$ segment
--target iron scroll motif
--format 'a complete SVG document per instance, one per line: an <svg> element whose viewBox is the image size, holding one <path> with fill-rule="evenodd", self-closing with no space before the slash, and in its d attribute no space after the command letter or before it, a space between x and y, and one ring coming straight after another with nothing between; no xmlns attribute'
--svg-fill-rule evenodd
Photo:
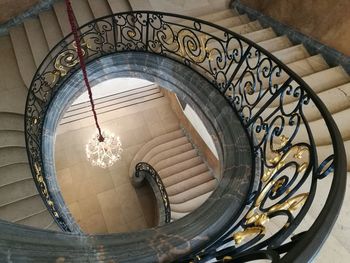
<svg viewBox="0 0 350 263"><path fill-rule="evenodd" d="M141 12L136 11L112 15L93 20L80 28L82 45L86 63L114 53L127 52L146 52L169 58L181 63L196 71L209 81L227 100L237 113L250 138L256 162L255 171L259 178L252 187L241 215L233 215L232 225L216 240L211 241L202 251L196 251L181 260L185 262L203 262L210 260L221 262L241 261L260 258L268 258L279 261L283 253L288 253L306 237L320 247L324 240L313 240L310 232L298 229L317 196L317 185L325 182L337 190L336 207L334 194L328 196L322 211L327 210L327 220L320 216L315 220L322 223L322 239L326 238L339 210L343 195L346 169L344 148L340 134L331 116L321 101L304 81L270 53L249 40L231 31L207 22L183 16L156 12ZM47 185L42 162L42 147L43 125L46 112L52 100L62 83L79 70L75 45L72 35L68 35L51 50L38 69L31 84L27 98L25 118L25 131L28 156L34 179L49 210L64 231L70 231L62 216L60 208L55 205L55 200L45 198L47 192L50 197L50 189L41 185ZM316 147L317 133L310 124L311 116L316 116L324 122L333 149L324 154ZM141 163L139 169L147 169L152 175L152 168ZM299 239L289 239L293 234L303 232ZM40 183L35 174L37 169L41 171ZM155 180L162 181L156 175Z"/></svg>
<svg viewBox="0 0 350 263"><path fill-rule="evenodd" d="M139 162L135 167L135 175L136 177L140 177L140 172L145 172L154 182L158 189L160 194L160 199L164 207L164 223L170 223L171 221L171 211L170 204L167 192L162 180L156 170L149 164L144 162ZM159 223L163 223L163 222L159 222Z"/></svg>

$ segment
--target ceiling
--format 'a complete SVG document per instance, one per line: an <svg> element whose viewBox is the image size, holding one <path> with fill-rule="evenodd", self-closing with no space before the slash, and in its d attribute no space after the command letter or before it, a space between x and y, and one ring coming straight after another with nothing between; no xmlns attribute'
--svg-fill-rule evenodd
<svg viewBox="0 0 350 263"><path fill-rule="evenodd" d="M14 17L22 13L30 8L34 5L40 2L40 0L0 0L0 24L2 24Z"/></svg>

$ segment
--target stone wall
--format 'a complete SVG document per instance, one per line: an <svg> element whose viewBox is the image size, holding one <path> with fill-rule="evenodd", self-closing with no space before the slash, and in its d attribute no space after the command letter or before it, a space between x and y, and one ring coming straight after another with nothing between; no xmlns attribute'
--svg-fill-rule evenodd
<svg viewBox="0 0 350 263"><path fill-rule="evenodd" d="M309 1L301 0L241 0L242 4L244 4L293 28L298 31L315 39L343 53L348 56L350 56L350 29L350 20L349 16L350 10L350 0L340 0L336 1L328 0Z"/></svg>

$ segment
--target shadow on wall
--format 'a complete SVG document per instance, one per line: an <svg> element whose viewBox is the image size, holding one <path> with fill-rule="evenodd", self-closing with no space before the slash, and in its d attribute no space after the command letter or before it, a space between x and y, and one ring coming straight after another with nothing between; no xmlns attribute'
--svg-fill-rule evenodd
<svg viewBox="0 0 350 263"><path fill-rule="evenodd" d="M350 47L348 43L350 42L350 21L349 17L350 9L350 0L337 0L339 1L329 0L308 1L302 0L241 0L241 3L248 6L289 26L304 34L309 36L341 52L350 57Z"/></svg>

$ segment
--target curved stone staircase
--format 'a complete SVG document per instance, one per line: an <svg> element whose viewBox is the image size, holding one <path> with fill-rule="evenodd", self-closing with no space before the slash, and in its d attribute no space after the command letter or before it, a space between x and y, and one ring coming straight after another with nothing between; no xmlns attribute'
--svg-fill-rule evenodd
<svg viewBox="0 0 350 263"><path fill-rule="evenodd" d="M129 175L132 177L135 167L138 162L146 162L153 166L161 178L168 194L170 204L172 221L178 219L193 211L205 202L217 185L217 180L213 175L208 166L203 160L182 130L176 130L157 137L146 143L137 153L131 163L129 171Z"/></svg>
<svg viewBox="0 0 350 263"><path fill-rule="evenodd" d="M0 154L0 218L9 221L37 227L58 230L50 215L47 211L32 181L25 150L23 135L23 115L27 89L37 68L50 49L70 31L63 1L57 1L51 10L41 12L38 17L28 19L21 24L10 29L8 35L0 37ZM311 55L302 44L293 44L286 36L278 36L272 28L263 28L258 21L250 21L248 17L230 9L216 10L201 10L199 18L210 21L227 28L248 38L265 48L303 78L324 102L333 116L342 134L347 154L348 171L350 171L350 126L347 122L350 111L350 77L341 66L330 67L321 55ZM209 189L214 189L214 179L209 178L208 170L199 164L192 169L191 179L180 173L171 164L183 162L184 167L189 164L186 160L200 161L190 146L183 138L183 144L177 145L170 150L166 147L161 151L168 159L155 152L142 156L157 169L164 180L171 198L174 218L180 218L199 205L204 196L210 194ZM127 11L131 9L129 2L125 0L73 0L72 4L79 24L85 23L95 18L115 12ZM331 150L331 146L326 134L321 128L316 141L319 152L319 159L324 159ZM310 125L316 129L323 124L317 112L310 109L309 115ZM196 190L200 198L196 200L191 192L194 181L206 183ZM180 151L185 151L179 157L170 155L175 148ZM178 195L179 189L186 189L188 195ZM341 230L336 230L338 236L342 236ZM178 181L179 177L186 181Z"/></svg>

